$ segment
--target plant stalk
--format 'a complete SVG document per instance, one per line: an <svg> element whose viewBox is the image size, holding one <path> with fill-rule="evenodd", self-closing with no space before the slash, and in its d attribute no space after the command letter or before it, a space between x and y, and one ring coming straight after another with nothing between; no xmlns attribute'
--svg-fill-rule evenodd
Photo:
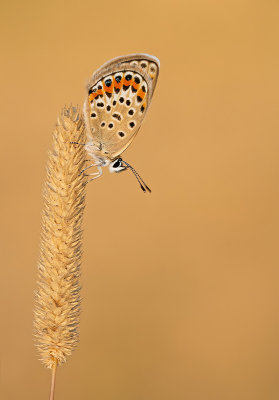
<svg viewBox="0 0 279 400"><path fill-rule="evenodd" d="M57 362L56 361L53 365L52 369L51 382L50 391L50 395L49 400L54 400L55 385L56 373L57 366Z"/></svg>

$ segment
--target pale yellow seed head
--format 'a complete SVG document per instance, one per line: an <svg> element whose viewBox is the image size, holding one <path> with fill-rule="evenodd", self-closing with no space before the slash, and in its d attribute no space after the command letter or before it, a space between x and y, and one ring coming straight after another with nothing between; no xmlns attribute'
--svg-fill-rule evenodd
<svg viewBox="0 0 279 400"><path fill-rule="evenodd" d="M42 363L49 368L53 368L56 364L61 365L72 352L78 342L78 329L80 314L80 276L82 233L82 223L85 204L85 178L80 172L84 168L85 158L85 151L84 146L71 144L72 141L81 143L85 143L85 128L79 112L73 107L63 109L53 133L53 149L48 153L47 176L44 191L44 205L42 219L42 228L40 254L38 266L38 287L36 293L36 301L34 321L36 343Z"/></svg>

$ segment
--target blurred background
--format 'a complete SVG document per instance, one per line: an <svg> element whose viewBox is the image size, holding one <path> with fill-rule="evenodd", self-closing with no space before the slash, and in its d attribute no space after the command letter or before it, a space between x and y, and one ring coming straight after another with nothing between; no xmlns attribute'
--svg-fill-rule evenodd
<svg viewBox="0 0 279 400"><path fill-rule="evenodd" d="M82 269L83 301L79 347L65 365L57 370L56 399L141 400L274 400L279 398L278 363L279 356L278 289L278 208L279 82L278 75L279 3L275 1L226 0L123 1L11 1L2 1L1 12L1 176L2 327L1 331L3 399L47 399L51 373L38 362L32 339L32 315L36 283L42 201L41 191L45 176L45 164L57 115L65 104L83 104L86 82L95 69L115 56L137 52L146 52L157 56L161 62L161 72L150 110L137 138L125 153L125 159L135 167L153 191L152 195L143 194L131 172L115 175L107 173L87 187L87 203L84 224L84 253Z"/></svg>

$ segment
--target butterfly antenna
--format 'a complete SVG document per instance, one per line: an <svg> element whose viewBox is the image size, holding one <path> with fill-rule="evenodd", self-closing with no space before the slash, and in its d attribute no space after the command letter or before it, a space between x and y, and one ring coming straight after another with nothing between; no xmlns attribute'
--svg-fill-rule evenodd
<svg viewBox="0 0 279 400"><path fill-rule="evenodd" d="M130 164L123 160L122 161L133 173L140 185L141 189L145 192L146 192L146 190L151 193L151 190L146 184L141 177L137 172Z"/></svg>

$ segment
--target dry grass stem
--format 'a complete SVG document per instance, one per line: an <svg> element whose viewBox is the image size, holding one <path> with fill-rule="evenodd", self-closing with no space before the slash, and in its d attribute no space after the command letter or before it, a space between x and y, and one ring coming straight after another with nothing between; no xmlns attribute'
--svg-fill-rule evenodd
<svg viewBox="0 0 279 400"><path fill-rule="evenodd" d="M70 141L85 143L85 136L84 125L76 109L72 107L62 111L53 134L53 148L49 153L47 168L47 177L44 189L44 202L40 253L38 269L39 273L36 295L35 318L34 322L36 343L41 360L46 367L53 369L53 386L54 384L56 366L61 365L72 352L78 343L78 329L80 314L80 275L82 236L82 225L85 202L85 177L79 172L84 168L85 158L85 151L84 146L74 145Z"/></svg>
<svg viewBox="0 0 279 400"><path fill-rule="evenodd" d="M51 380L50 393L49 400L54 400L55 386L56 372L57 366L55 363L52 368L52 375Z"/></svg>

